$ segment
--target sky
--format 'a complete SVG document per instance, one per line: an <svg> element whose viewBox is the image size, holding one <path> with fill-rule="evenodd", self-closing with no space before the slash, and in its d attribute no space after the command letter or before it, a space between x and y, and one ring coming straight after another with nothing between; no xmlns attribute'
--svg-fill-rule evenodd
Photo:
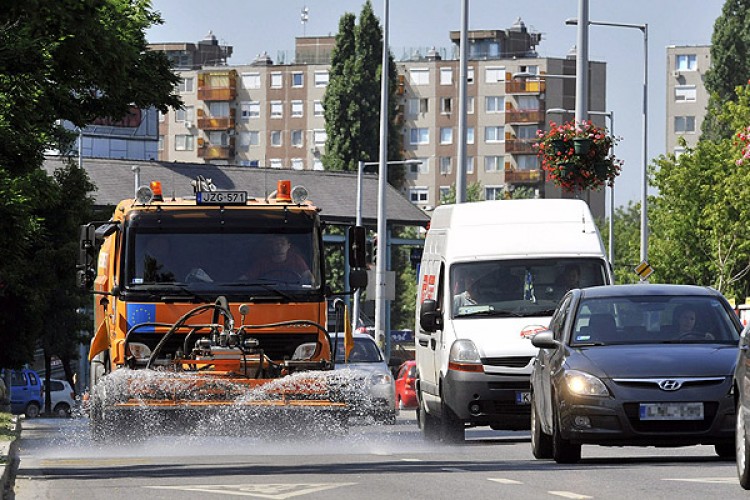
<svg viewBox="0 0 750 500"><path fill-rule="evenodd" d="M346 12L359 13L365 0L152 0L152 8L161 14L165 23L147 30L148 42L198 42L211 31L223 45L233 45L233 54L228 63L232 65L248 64L265 50L276 62L280 52L293 53L295 37L333 35L337 32L339 18ZM590 0L588 18L592 21L648 25L648 161L665 153L666 113L666 78L671 69L666 68L666 47L673 45L709 45L715 21L720 14L724 2L717 0ZM591 25L589 33L589 59L607 62L607 111L614 114L615 135L622 137L615 154L625 162L615 188L615 204L619 206L641 200L643 163L642 159L643 129L642 125L643 35L640 30ZM577 27L565 25L565 19L577 17L579 0L539 0L533 1L469 0L468 29L508 29L520 16L529 30L542 33L542 41L536 49L541 57L564 57L576 45ZM460 29L462 0L389 0L389 45L397 60L408 48L425 47L450 48L449 31ZM374 13L382 20L385 0L372 0ZM301 23L301 10L308 8L308 22Z"/></svg>

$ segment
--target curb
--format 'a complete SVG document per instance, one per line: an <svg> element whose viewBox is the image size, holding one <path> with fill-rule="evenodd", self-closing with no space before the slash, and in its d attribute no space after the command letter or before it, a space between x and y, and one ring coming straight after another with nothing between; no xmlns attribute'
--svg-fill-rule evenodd
<svg viewBox="0 0 750 500"><path fill-rule="evenodd" d="M11 441L6 441L0 442L0 459L5 459L4 463L0 464L0 499L12 498L10 494L13 487L13 472L17 465L18 443L21 430L21 417L15 417L15 430L16 438Z"/></svg>

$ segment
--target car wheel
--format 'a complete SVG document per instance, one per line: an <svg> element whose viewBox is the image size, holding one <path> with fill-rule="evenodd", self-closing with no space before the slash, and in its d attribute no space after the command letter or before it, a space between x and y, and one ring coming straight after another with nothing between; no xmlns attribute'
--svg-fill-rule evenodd
<svg viewBox="0 0 750 500"><path fill-rule="evenodd" d="M438 441L440 438L440 431L437 420L435 417L427 413L423 399L423 397L418 397L417 417L418 425L422 432L423 437L428 441Z"/></svg>
<svg viewBox="0 0 750 500"><path fill-rule="evenodd" d="M532 393L531 410L531 439L532 451L535 458L540 459L549 459L553 458L553 447L552 436L549 435L543 432L536 409L534 397Z"/></svg>
<svg viewBox="0 0 750 500"><path fill-rule="evenodd" d="M745 411L741 402L737 402L736 419L735 445L736 457L736 463L740 485L746 490L750 489L750 444L748 441L748 429L746 423Z"/></svg>
<svg viewBox="0 0 750 500"><path fill-rule="evenodd" d="M70 417L71 413L71 407L66 403L60 403L54 407L54 413L57 417L64 418Z"/></svg>
<svg viewBox="0 0 750 500"><path fill-rule="evenodd" d="M441 438L444 442L457 444L458 443L463 443L465 439L465 426L463 421L459 419L455 413L441 399L441 417L440 422Z"/></svg>
<svg viewBox="0 0 750 500"><path fill-rule="evenodd" d="M559 415L556 411L553 421L553 434L552 438L553 444L553 458L558 463L566 464L577 463L581 458L581 445L571 443L570 440L564 439L561 434L561 424Z"/></svg>
<svg viewBox="0 0 750 500"><path fill-rule="evenodd" d="M27 406L25 410L25 416L28 418L35 418L39 416L41 411L40 405L34 402L30 402Z"/></svg>

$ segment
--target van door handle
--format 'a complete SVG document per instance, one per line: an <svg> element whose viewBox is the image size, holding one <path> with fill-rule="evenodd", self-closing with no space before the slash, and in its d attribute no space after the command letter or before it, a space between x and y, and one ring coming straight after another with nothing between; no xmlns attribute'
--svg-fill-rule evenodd
<svg viewBox="0 0 750 500"><path fill-rule="evenodd" d="M436 348L436 340L433 338L431 338L430 341L430 346L432 350L435 350Z"/></svg>
<svg viewBox="0 0 750 500"><path fill-rule="evenodd" d="M420 346L425 347L429 346L428 345L428 341L424 339L419 339L419 342Z"/></svg>

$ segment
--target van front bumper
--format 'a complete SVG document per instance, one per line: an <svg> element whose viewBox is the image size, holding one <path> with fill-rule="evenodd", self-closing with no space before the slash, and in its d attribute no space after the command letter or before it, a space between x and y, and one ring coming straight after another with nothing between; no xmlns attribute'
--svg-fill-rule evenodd
<svg viewBox="0 0 750 500"><path fill-rule="evenodd" d="M516 430L528 430L530 426L530 375L526 374L515 375L478 373L449 370L443 380L443 400L459 419L472 425L490 425L493 429Z"/></svg>

